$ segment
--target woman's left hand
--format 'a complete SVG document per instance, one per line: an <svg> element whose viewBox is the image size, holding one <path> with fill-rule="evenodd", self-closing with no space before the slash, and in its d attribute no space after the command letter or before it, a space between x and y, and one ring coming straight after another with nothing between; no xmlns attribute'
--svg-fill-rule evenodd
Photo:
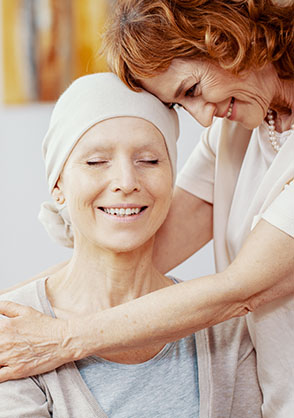
<svg viewBox="0 0 294 418"><path fill-rule="evenodd" d="M0 314L7 317L0 320L0 382L21 378L46 372L72 360L71 355L71 339L67 337L68 333L68 322L60 319L55 319L39 312L33 308L6 301L0 301Z"/></svg>

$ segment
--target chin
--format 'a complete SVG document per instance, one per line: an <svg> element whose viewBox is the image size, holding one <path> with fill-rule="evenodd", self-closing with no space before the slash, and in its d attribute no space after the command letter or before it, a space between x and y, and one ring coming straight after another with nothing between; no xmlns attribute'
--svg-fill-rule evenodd
<svg viewBox="0 0 294 418"><path fill-rule="evenodd" d="M257 121L256 120L250 121L251 120L241 121L240 124L247 129L252 130L259 127L261 124L263 120L264 119Z"/></svg>
<svg viewBox="0 0 294 418"><path fill-rule="evenodd" d="M100 247L103 248L107 250L116 254L124 253L133 252L140 249L145 250L146 248L147 247L153 243L153 239L147 239L142 240L138 239L129 239L131 238L126 239L120 238L119 240L114 243L106 243Z"/></svg>

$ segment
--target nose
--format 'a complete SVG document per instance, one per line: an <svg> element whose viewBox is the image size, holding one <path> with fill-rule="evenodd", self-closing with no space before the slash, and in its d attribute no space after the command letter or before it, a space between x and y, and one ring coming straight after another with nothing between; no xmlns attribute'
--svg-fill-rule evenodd
<svg viewBox="0 0 294 418"><path fill-rule="evenodd" d="M121 160L115 164L113 168L113 172L111 184L111 192L117 192L121 191L125 194L129 194L131 193L140 191L140 184L137 171L132 161Z"/></svg>
<svg viewBox="0 0 294 418"><path fill-rule="evenodd" d="M216 108L215 104L208 102L204 101L202 97L198 97L200 98L195 98L184 105L185 108L197 122L199 122L202 126L207 127L211 125L213 121L213 118L216 112Z"/></svg>

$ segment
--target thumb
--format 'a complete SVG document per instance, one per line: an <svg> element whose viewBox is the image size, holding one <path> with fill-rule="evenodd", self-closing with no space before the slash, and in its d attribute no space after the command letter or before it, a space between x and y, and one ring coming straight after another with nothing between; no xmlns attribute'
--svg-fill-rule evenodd
<svg viewBox="0 0 294 418"><path fill-rule="evenodd" d="M28 312L29 307L9 301L0 301L0 314L1 314L7 317L12 318L17 317L23 315Z"/></svg>

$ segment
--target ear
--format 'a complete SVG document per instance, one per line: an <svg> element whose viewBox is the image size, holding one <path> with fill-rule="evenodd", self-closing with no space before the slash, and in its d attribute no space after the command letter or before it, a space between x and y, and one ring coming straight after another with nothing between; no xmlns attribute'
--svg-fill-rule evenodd
<svg viewBox="0 0 294 418"><path fill-rule="evenodd" d="M56 201L57 203L61 205L64 204L65 200L65 198L59 186L59 181L58 181L52 192L52 196Z"/></svg>

